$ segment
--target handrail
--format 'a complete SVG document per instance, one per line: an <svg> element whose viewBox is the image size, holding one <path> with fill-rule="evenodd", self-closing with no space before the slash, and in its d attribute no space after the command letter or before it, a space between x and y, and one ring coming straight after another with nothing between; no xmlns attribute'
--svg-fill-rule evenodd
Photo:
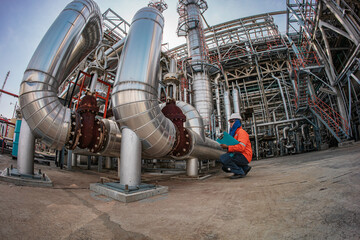
<svg viewBox="0 0 360 240"><path fill-rule="evenodd" d="M349 132L349 126L347 120L346 120L338 113L319 98L315 96L313 96L314 100L310 98L308 99L309 101L309 105L315 107L315 111L316 109L320 110L321 114L321 115L325 115L323 114L322 113L325 113L327 116L327 122L331 124L336 129L337 133L339 129L341 129L342 122L344 124L345 132L348 136ZM330 121L328 120L332 120L332 124Z"/></svg>
<svg viewBox="0 0 360 240"><path fill-rule="evenodd" d="M109 99L111 90L111 84L108 83L98 78L97 81L107 86L108 88L106 97L101 96L101 95L96 92L95 93L95 97L98 98L105 100L105 107L104 111L103 118L106 118L107 112L107 108L109 103ZM81 71L79 72L84 76L80 77L82 78L82 84L77 86L80 86L79 94L77 97L73 97L73 100L77 100L76 110L77 109L78 109L80 101L82 94L82 92L86 91L85 87L84 86L84 81L86 77L91 77L91 74Z"/></svg>

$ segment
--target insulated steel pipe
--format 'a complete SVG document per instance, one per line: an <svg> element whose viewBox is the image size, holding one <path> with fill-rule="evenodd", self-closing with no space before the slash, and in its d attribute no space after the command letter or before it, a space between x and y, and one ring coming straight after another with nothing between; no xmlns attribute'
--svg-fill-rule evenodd
<svg viewBox="0 0 360 240"><path fill-rule="evenodd" d="M101 156L112 157L119 157L119 150L121 146L121 138L122 140L121 132L115 121L107 119L101 119L102 123L103 123L106 130L105 131L105 137L104 135L105 140L102 147L100 151L96 153L95 153L88 151L90 150L77 148L73 150L73 153L81 155Z"/></svg>
<svg viewBox="0 0 360 240"><path fill-rule="evenodd" d="M199 162L197 158L191 158L187 160L186 165L187 176L195 177L199 176L198 175Z"/></svg>
<svg viewBox="0 0 360 240"><path fill-rule="evenodd" d="M200 135L195 132L191 130L189 130L189 131L191 135L192 142L192 146L188 156L184 156L183 159L186 157L195 157L199 159L200 160L214 160L219 159L220 155L224 154L226 152L220 147L219 143L209 138L205 138L205 142L200 136Z"/></svg>
<svg viewBox="0 0 360 240"><path fill-rule="evenodd" d="M185 102L177 101L176 104L182 111L183 113L186 117L186 121L184 125L186 129L190 129L196 133L205 141L205 136L203 120L197 110L191 105Z"/></svg>
<svg viewBox="0 0 360 240"><path fill-rule="evenodd" d="M35 138L29 126L26 121L26 120L23 119L21 125L18 150L17 167L20 174L24 174L33 175L34 173L34 156Z"/></svg>
<svg viewBox="0 0 360 240"><path fill-rule="evenodd" d="M226 119L226 125L228 130L229 128L229 124L228 122L230 118L232 110L231 112L231 105L230 98L229 94L230 96L229 90L225 90L224 93L224 100Z"/></svg>
<svg viewBox="0 0 360 240"><path fill-rule="evenodd" d="M235 87L233 83L232 97L233 97L234 113L240 113L240 105L239 96L239 92L236 86Z"/></svg>
<svg viewBox="0 0 360 240"><path fill-rule="evenodd" d="M128 128L124 127L122 130L122 136L123 140L121 146L121 151L120 170L119 174L120 180L120 185L136 186L141 183L141 145L140 140L135 132L134 132Z"/></svg>
<svg viewBox="0 0 360 240"><path fill-rule="evenodd" d="M212 94L210 81L208 73L209 63L206 51L206 46L201 17L201 13L207 10L207 4L205 0L180 0L178 6L178 12L180 15L178 30L178 36L186 36L188 55L191 59L190 63L191 67L194 72L192 77L193 81L193 102L195 107L203 118L204 125L207 132L210 130L211 118L213 111Z"/></svg>
<svg viewBox="0 0 360 240"><path fill-rule="evenodd" d="M160 12L153 8L143 8L136 13L132 22L119 64L112 95L112 99L114 116L119 125L131 129L140 139L142 146L142 152L145 157L172 157L176 159L177 153L174 157L171 152L183 144L190 148L178 159L186 159L194 157L201 159L218 159L223 152L218 143L210 139L203 137L201 130L194 126L185 129L187 142L175 142L176 139L182 140L176 132L180 128L175 126L173 122L163 114L158 103L157 97L157 93L159 82L160 51L163 25L163 18ZM121 161L127 161L128 156L122 153ZM196 116L194 122L200 126L199 116ZM179 111L176 108L169 106L168 110L172 110ZM185 104L180 104L185 109L190 107ZM194 111L185 111L189 116Z"/></svg>
<svg viewBox="0 0 360 240"><path fill-rule="evenodd" d="M31 59L24 75L20 90L19 100L23 117L36 137L41 138L43 142L52 148L61 149L68 140L70 132L71 111L60 103L57 96L58 87L81 61L96 47L101 40L102 36L102 15L96 3L91 0L76 0L67 5L57 18L43 38Z"/></svg>
<svg viewBox="0 0 360 240"><path fill-rule="evenodd" d="M159 82L159 71L162 34L164 22L162 14L155 8L146 7L139 10L134 16L123 50L118 68L111 99L112 99L114 117L121 126L126 126L131 129L138 135L141 140L144 155L155 157L162 157L167 155L172 149L174 145L176 137L176 129L173 123L162 113L157 100L157 93Z"/></svg>
<svg viewBox="0 0 360 240"><path fill-rule="evenodd" d="M193 92L193 103L195 107L202 117L207 132L211 128L209 127L210 123L211 115L213 111L212 96L212 92L208 74L203 72L204 73L198 73L194 74L193 79L193 86L192 84Z"/></svg>
<svg viewBox="0 0 360 240"><path fill-rule="evenodd" d="M106 64L108 69L113 69L118 65L117 56L120 56L126 37L122 39L105 51L105 56L104 58L108 59L107 63ZM66 87L66 88L57 96L63 99L65 99L67 95L67 91L68 92L72 93L72 95L76 95L80 90L80 86L76 84L74 83L76 82L70 82ZM83 86L87 86L89 84L90 78L85 78L84 81ZM88 72L89 68L87 67L82 71L87 72ZM96 61L95 60L89 65L95 65Z"/></svg>
<svg viewBox="0 0 360 240"><path fill-rule="evenodd" d="M220 132L222 129L222 127L221 113L220 100L219 85L218 81L220 77L220 74L218 73L214 80L215 88L216 105L217 109L217 119Z"/></svg>
<svg viewBox="0 0 360 240"><path fill-rule="evenodd" d="M185 102L177 101L175 106L179 107L182 112L186 117L186 121L184 125L190 136L191 142L190 149L187 154L180 157L176 156L170 156L173 158L179 160L187 159L191 158L195 158L203 160L208 159L219 159L220 155L224 153L219 144L215 141L209 138L205 137L204 126L202 118L196 109L191 105ZM163 107L163 105L160 106Z"/></svg>

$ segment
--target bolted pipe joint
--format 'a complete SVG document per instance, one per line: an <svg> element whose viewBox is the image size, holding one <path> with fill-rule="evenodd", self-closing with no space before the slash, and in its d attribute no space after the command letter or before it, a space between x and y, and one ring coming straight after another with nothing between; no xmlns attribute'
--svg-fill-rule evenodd
<svg viewBox="0 0 360 240"><path fill-rule="evenodd" d="M183 113L181 109L177 106L175 100L169 99L168 99L166 103L166 106L162 109L162 113L169 119L173 122L175 127L176 127L176 140L172 150L169 154L176 157L180 157L188 154L191 149L191 136L186 128L184 128L184 124L186 121L186 117Z"/></svg>
<svg viewBox="0 0 360 240"><path fill-rule="evenodd" d="M78 147L82 149L86 148L95 153L101 151L106 141L107 130L103 122L95 118L99 110L94 94L87 92L86 96L82 99L78 108L75 114L76 115L72 115L71 136L69 141L67 147L72 150Z"/></svg>

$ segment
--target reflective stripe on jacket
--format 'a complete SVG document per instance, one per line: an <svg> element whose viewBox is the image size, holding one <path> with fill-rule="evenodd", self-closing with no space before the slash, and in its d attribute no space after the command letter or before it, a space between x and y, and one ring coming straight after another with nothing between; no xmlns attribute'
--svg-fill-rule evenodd
<svg viewBox="0 0 360 240"><path fill-rule="evenodd" d="M230 146L228 146L228 152L239 152L243 154L248 161L250 163L252 159L252 149L251 144L248 133L240 127L236 130L234 138L238 141L239 141L239 144Z"/></svg>

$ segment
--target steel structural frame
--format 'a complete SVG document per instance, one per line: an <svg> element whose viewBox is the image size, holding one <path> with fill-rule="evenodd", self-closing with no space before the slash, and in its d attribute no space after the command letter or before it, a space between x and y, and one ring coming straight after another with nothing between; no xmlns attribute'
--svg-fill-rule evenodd
<svg viewBox="0 0 360 240"><path fill-rule="evenodd" d="M231 91L235 88L240 90L240 102L242 106L242 115L251 108L255 115L256 120L259 124L275 120L286 120L284 112L285 106L289 110L291 117L294 117L293 102L294 94L290 77L288 72L289 64L288 53L289 55L289 45L280 33L277 26L274 21L273 15L282 15L286 13L285 11L280 11L242 18L219 24L211 27L204 30L206 44L209 51L209 57L212 64L217 65L222 73L223 79L219 82L223 90L219 92L221 101L225 88ZM179 63L187 59L187 50L185 44L172 49L167 54L177 56ZM280 93L278 82L275 78L279 78L281 83L281 87L286 94L282 97ZM283 105L283 97L288 106ZM220 115L224 116L225 112L221 112ZM250 122L252 117L247 120Z"/></svg>
<svg viewBox="0 0 360 240"><path fill-rule="evenodd" d="M359 84L354 78L350 78L352 73L354 77L359 74L357 64L359 56L360 26L359 10L360 6L359 1L347 0L287 0L287 15L288 19L287 36L294 41L293 48L301 48L300 42L308 41L307 51L315 51L321 62L320 66L316 71L307 69L309 80L313 85L315 90L315 94L319 100L332 108L334 112L339 112L343 128L350 128L349 135L352 135L351 128L356 129L359 123L352 124L351 118L359 119L359 114L357 110L359 107L359 102L356 97L359 93ZM310 65L306 65L305 69Z"/></svg>

